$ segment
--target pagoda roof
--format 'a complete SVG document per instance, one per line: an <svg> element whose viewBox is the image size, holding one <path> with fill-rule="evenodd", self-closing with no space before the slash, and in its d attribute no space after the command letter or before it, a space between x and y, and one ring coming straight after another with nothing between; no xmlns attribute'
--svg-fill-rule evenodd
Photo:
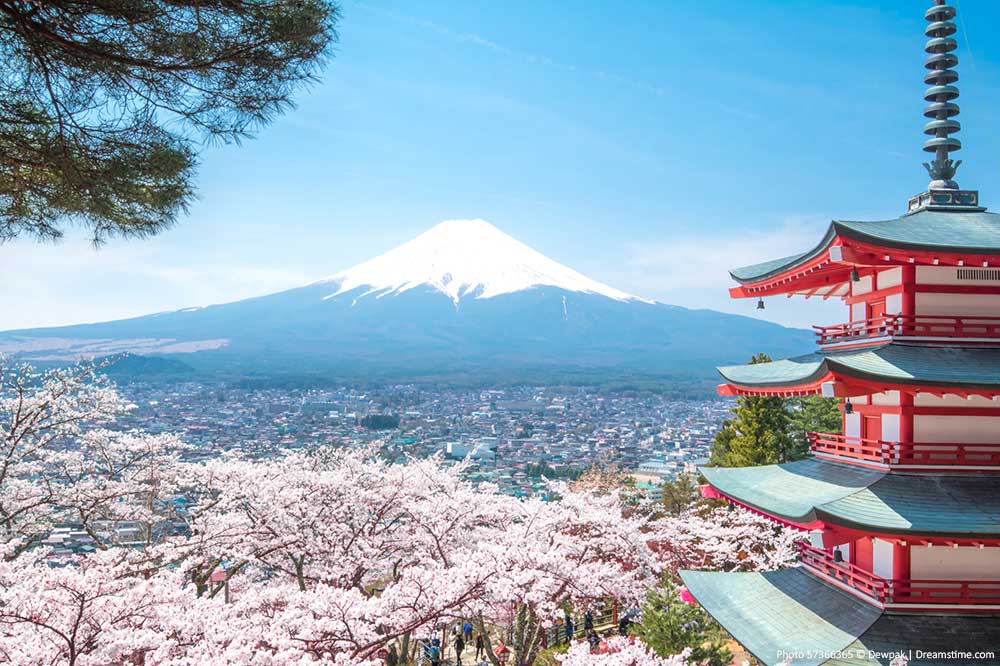
<svg viewBox="0 0 1000 666"><path fill-rule="evenodd" d="M819 393L819 384L825 381L864 382L885 385L913 385L933 387L950 387L959 390L992 390L1000 388L1000 348L948 346L891 342L880 345L843 350L819 351L801 356L765 363L719 367L718 371L736 393L762 393L783 388L789 389L802 388L804 392Z"/></svg>
<svg viewBox="0 0 1000 666"><path fill-rule="evenodd" d="M958 261L959 256L969 258L968 265L977 265L985 257L988 262L1000 255L1000 214L978 211L921 210L895 219L875 221L832 221L820 243L806 252L730 270L730 275L743 286L732 288L733 296L743 297L802 290L806 293L817 291L828 297L842 294L852 265L918 263L949 265Z"/></svg>
<svg viewBox="0 0 1000 666"><path fill-rule="evenodd" d="M995 476L980 474L929 475L888 472L812 458L779 465L738 468L705 467L700 470L712 486L730 499L779 519L798 525L808 525L818 522L881 534L913 534L959 538L994 538L1000 534L1000 483Z"/></svg>
<svg viewBox="0 0 1000 666"><path fill-rule="evenodd" d="M767 666L780 664L787 653L799 655L791 662L799 666L888 666L894 653L910 654L910 666L944 666L954 664L956 660L926 655L943 654L953 650L972 651L994 651L1000 642L1000 619L988 616L909 614L888 613L797 568L754 573L680 571L681 578L698 603L742 645Z"/></svg>
<svg viewBox="0 0 1000 666"><path fill-rule="evenodd" d="M755 282L780 273L824 252L837 237L848 238L883 247L969 254L1000 254L1000 214L985 212L956 212L924 210L893 219L877 221L833 221L819 244L810 251L782 258L734 269L729 273L740 283Z"/></svg>

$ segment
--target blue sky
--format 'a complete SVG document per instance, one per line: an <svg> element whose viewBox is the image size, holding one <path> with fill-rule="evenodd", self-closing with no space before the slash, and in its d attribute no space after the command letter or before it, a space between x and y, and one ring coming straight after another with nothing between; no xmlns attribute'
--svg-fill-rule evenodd
<svg viewBox="0 0 1000 666"><path fill-rule="evenodd" d="M829 219L882 219L903 213L907 197L926 187L922 141L923 13L930 1L822 2L706 0L702 2L395 2L344 2L340 41L320 83L298 96L298 107L261 132L255 141L204 150L197 181L199 199L177 227L152 240L110 243L98 252L73 233L56 246L19 242L0 246L0 329L95 321L249 297L312 281L382 252L446 218L483 218L553 258L614 287L670 303L757 315L792 325L838 322L845 314L833 304L775 299L759 314L750 301L729 301L725 268L793 253L816 243ZM1000 202L1000 45L990 29L1000 22L1000 2L962 0L960 32L961 186L980 188L985 203Z"/></svg>

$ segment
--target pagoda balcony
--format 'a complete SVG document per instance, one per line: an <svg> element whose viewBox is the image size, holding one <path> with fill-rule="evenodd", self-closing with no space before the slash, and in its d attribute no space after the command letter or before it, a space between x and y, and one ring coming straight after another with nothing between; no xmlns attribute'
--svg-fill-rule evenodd
<svg viewBox="0 0 1000 666"><path fill-rule="evenodd" d="M926 342L954 343L960 341L984 344L1000 344L1000 317L925 315L904 315L894 314L825 327L813 326L819 346L874 343L899 338L905 338Z"/></svg>
<svg viewBox="0 0 1000 666"><path fill-rule="evenodd" d="M812 453L816 454L893 467L908 468L928 468L940 470L945 467L1000 468L1000 443L931 443L897 442L853 437L837 434L809 432Z"/></svg>
<svg viewBox="0 0 1000 666"><path fill-rule="evenodd" d="M810 571L842 587L849 588L867 600L881 607L890 607L900 610L917 610L924 607L932 611L945 606L962 606L973 607L1000 606L1000 580L893 579L884 579L852 563L837 560L832 553L800 541L798 545L800 563Z"/></svg>

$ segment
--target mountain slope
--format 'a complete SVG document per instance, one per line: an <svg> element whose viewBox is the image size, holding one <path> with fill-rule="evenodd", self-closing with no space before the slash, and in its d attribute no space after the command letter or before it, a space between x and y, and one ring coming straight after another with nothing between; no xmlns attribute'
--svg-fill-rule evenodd
<svg viewBox="0 0 1000 666"><path fill-rule="evenodd" d="M466 374L495 375L586 373L614 376L711 376L715 364L744 361L759 350L782 355L808 348L810 334L753 319L703 310L690 310L641 299L588 278L532 250L484 221L446 221L407 243L376 258L303 287L238 302L103 323L0 333L0 350L39 360L53 361L123 352L172 355L201 370L266 374L310 371L349 376L384 378Z"/></svg>

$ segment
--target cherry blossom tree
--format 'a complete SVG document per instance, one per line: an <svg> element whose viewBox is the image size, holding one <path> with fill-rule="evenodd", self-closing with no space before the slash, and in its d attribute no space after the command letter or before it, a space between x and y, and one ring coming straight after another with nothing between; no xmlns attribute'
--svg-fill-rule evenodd
<svg viewBox="0 0 1000 666"><path fill-rule="evenodd" d="M687 651L671 657L660 657L640 640L636 638L615 637L604 641L593 653L586 641L580 641L573 644L564 655L557 655L563 666L685 666L689 664Z"/></svg>
<svg viewBox="0 0 1000 666"><path fill-rule="evenodd" d="M806 537L804 532L779 525L765 517L738 507L721 507L705 511L693 508L674 516L667 516L656 521L650 526L657 552L671 571L683 568L732 571L763 571L777 569L795 563L797 556L796 543Z"/></svg>
<svg viewBox="0 0 1000 666"><path fill-rule="evenodd" d="M322 447L254 461L227 454L205 463L184 462L184 446L174 435L115 430L113 420L129 407L92 365L40 373L25 368L3 371L0 387L0 527L0 660L21 664L183 666L335 664L341 666L373 666L390 645L406 655L417 637L441 636L454 624L473 618L494 662L491 638L504 636L513 666L531 666L543 644L543 635L570 608L583 609L609 602L636 606L661 577L681 566L753 569L772 568L788 562L796 534L741 510L719 510L660 518L640 508L629 491L606 484L552 485L550 499L520 499L500 493L494 485L468 482L463 464L449 466L437 458L393 464L380 458L378 444L356 450ZM656 657L640 642L618 642L596 656L572 647L565 664L676 666L686 657ZM99 549L93 554L60 560L38 545L57 519L81 526Z"/></svg>
<svg viewBox="0 0 1000 666"><path fill-rule="evenodd" d="M0 525L0 540L5 543L16 542L16 547L6 549L7 557L13 557L34 545L48 533L53 523L59 489L48 476L50 458L57 453L61 444L81 434L87 424L107 423L126 409L126 404L94 364L86 364L39 373L29 366L14 366L0 355Z"/></svg>

